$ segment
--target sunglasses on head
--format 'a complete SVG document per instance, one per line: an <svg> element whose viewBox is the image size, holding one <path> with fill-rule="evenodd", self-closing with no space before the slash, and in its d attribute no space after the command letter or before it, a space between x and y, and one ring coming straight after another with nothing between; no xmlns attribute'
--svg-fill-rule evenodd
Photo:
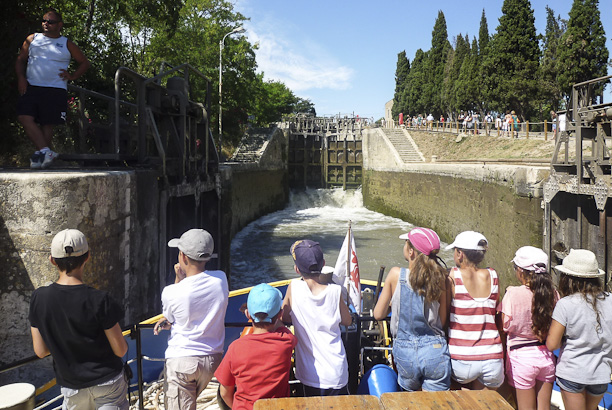
<svg viewBox="0 0 612 410"><path fill-rule="evenodd" d="M59 20L42 19L41 22L43 23L47 23L51 25L59 23Z"/></svg>

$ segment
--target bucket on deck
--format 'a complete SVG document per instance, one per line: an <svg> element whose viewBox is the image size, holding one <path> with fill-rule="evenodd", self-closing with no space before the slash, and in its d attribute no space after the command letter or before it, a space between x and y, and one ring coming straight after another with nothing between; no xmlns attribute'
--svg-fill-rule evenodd
<svg viewBox="0 0 612 410"><path fill-rule="evenodd" d="M15 383L0 387L0 409L5 410L33 410L35 405L35 387L28 383Z"/></svg>
<svg viewBox="0 0 612 410"><path fill-rule="evenodd" d="M397 382L397 373L390 367L383 364L377 364L365 373L361 381L357 391L358 394L367 394L374 395L378 397L384 393L401 391L400 387Z"/></svg>

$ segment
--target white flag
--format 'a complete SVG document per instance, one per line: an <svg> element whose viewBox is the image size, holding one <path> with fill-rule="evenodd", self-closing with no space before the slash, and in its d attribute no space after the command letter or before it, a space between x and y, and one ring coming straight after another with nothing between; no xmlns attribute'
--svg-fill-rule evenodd
<svg viewBox="0 0 612 410"><path fill-rule="evenodd" d="M352 230L349 230L345 238L335 265L333 276L333 281L338 284L349 290L349 297L357 313L361 313L361 290L359 268L356 252L354 238L352 234ZM351 244L350 265L350 272L347 276L347 260L349 260L348 249L349 239Z"/></svg>

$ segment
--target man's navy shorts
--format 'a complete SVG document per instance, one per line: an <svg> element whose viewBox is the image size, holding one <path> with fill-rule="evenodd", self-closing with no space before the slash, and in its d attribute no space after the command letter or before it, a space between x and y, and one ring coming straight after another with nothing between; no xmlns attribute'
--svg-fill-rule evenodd
<svg viewBox="0 0 612 410"><path fill-rule="evenodd" d="M66 120L67 104L67 93L66 89L58 88L33 86L28 84L27 92L18 99L16 111L18 116L25 115L34 117L35 121L41 125L56 124L64 124Z"/></svg>

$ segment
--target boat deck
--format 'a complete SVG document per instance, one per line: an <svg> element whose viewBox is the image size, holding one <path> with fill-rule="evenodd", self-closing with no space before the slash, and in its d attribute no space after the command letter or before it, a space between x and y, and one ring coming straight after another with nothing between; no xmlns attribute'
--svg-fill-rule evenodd
<svg viewBox="0 0 612 410"><path fill-rule="evenodd" d="M344 396L312 397L302 398L299 397L258 400L254 406L254 410L311 410L352 409L375 410L405 410L414 409L425 410L429 409L452 410L510 410L514 408L496 392L487 390L473 391L461 391L425 392L413 392L383 393L379 400L376 396L366 395Z"/></svg>

